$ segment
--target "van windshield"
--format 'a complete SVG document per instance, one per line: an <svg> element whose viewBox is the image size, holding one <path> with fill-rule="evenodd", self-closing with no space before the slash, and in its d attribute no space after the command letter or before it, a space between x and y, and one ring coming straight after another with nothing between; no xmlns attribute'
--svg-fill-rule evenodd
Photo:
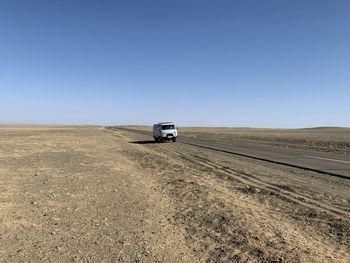
<svg viewBox="0 0 350 263"><path fill-rule="evenodd" d="M175 129L175 125L162 125L161 128L162 130L166 130Z"/></svg>

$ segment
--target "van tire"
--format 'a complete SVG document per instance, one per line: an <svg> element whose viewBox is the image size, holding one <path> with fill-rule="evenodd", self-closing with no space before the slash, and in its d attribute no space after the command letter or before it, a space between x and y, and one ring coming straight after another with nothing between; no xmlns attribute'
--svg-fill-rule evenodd
<svg viewBox="0 0 350 263"><path fill-rule="evenodd" d="M175 141L176 143L176 137L175 137L172 139L174 143Z"/></svg>

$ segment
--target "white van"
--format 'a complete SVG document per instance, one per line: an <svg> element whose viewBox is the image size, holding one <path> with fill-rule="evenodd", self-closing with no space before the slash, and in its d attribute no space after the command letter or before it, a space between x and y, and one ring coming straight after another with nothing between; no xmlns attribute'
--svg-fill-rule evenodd
<svg viewBox="0 0 350 263"><path fill-rule="evenodd" d="M153 136L156 142L160 142L172 140L174 142L176 142L177 134L177 129L174 123L172 122L159 122L161 123L154 124L153 127Z"/></svg>

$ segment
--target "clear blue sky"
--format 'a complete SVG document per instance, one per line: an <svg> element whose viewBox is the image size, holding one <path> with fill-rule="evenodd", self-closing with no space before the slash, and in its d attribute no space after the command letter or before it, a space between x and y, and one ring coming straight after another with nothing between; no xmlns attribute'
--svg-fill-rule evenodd
<svg viewBox="0 0 350 263"><path fill-rule="evenodd" d="M216 126L286 127L337 126L350 126L350 1L294 0L189 1L171 0L117 1L39 0L0 0L0 123L97 124L151 124L158 121L171 120L183 126L205 125Z"/></svg>

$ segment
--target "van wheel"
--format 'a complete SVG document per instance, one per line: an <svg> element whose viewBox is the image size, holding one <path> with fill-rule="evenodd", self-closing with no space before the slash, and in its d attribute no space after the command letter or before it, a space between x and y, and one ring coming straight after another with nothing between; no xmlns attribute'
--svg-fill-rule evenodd
<svg viewBox="0 0 350 263"><path fill-rule="evenodd" d="M175 137L172 139L174 143L175 141L176 143L176 137Z"/></svg>

